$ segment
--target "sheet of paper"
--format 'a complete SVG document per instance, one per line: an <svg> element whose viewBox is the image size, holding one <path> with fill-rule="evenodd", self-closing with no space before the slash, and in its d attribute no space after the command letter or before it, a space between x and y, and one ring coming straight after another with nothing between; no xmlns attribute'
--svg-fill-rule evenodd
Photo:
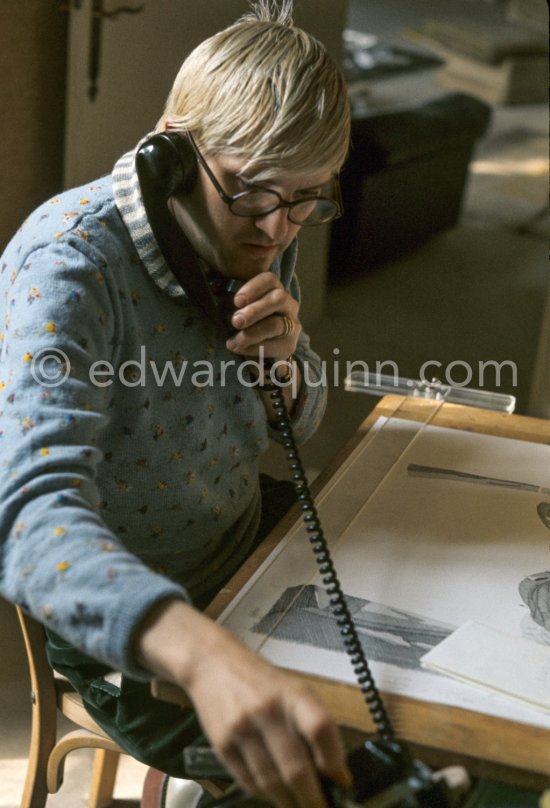
<svg viewBox="0 0 550 808"><path fill-rule="evenodd" d="M420 660L423 667L493 691L502 693L550 712L550 647L536 644L522 638L512 637L476 622L469 621L445 639Z"/></svg>
<svg viewBox="0 0 550 808"><path fill-rule="evenodd" d="M469 619L535 644L550 646L550 446L472 433L393 418L380 420L366 441L352 455L322 495L317 506L342 586L352 605L376 682L381 690L550 728L550 715L524 702L513 701L501 692L485 692L420 667L420 658ZM219 619L244 642L277 664L311 674L330 671L331 679L352 683L355 677L346 654L337 645L305 527L298 522Z"/></svg>

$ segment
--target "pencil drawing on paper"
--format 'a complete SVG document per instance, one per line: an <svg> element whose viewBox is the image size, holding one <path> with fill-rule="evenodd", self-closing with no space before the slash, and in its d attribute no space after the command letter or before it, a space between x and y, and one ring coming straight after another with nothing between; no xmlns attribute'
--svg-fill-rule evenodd
<svg viewBox="0 0 550 808"><path fill-rule="evenodd" d="M407 468L408 476L470 483L510 489L520 491L538 493L550 496L550 488L520 481L497 478L445 468L440 468L416 464L409 464ZM546 528L550 529L550 501L540 501L537 506L537 512L540 519Z"/></svg>
<svg viewBox="0 0 550 808"><path fill-rule="evenodd" d="M519 583L519 594L529 610L529 615L523 620L522 627L523 636L543 644L550 645L550 571L543 571L526 577Z"/></svg>
<svg viewBox="0 0 550 808"><path fill-rule="evenodd" d="M366 655L369 660L382 662L409 669L420 669L420 658L454 631L456 627L436 621L423 618L408 612L354 596L346 596L347 604L353 618ZM322 588L314 585L288 587L264 616L253 627L253 631L263 634L275 639L313 646L330 650L344 652L343 645L336 619L331 610L326 593Z"/></svg>
<svg viewBox="0 0 550 808"><path fill-rule="evenodd" d="M546 494L550 494L550 488L545 487L525 482L493 477L465 472L452 469L435 467L411 463L407 466L407 470L410 476L416 476L434 479L444 479L513 489L522 491Z"/></svg>

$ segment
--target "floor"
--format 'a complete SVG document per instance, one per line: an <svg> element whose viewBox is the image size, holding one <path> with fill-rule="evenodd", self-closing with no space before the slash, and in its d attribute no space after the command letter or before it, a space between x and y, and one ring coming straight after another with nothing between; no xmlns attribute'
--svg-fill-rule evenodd
<svg viewBox="0 0 550 808"><path fill-rule="evenodd" d="M478 149L472 167L460 223L402 258L357 278L328 287L324 319L309 329L315 346L329 367L329 406L323 426L303 451L304 462L312 479L351 435L378 400L371 396L347 392L334 379L334 359L338 358L340 375L344 375L346 361L363 360L375 371L377 361L395 361L401 375L416 378L423 361L439 360L443 373L452 361L461 360L476 368L479 361L508 359L517 366L517 386L503 373L503 391L517 394L517 412L526 412L543 301L549 284L547 256L547 218L537 216L546 204L548 123L545 105L495 109L492 128ZM26 764L30 711L24 653L11 607L0 599L0 628L5 652L0 675L0 808L18 808ZM387 13L380 13L390 2L353 2L349 25L395 39L396 24L411 25L431 4L423 0L413 3L392 1L393 28L386 29ZM47 808L85 808L89 753L73 753L67 764L66 781L60 793L48 798ZM127 808L139 794L145 770L138 763L124 760L117 784L118 808ZM373 103L386 104L397 94L409 98L409 79L381 81L372 91ZM441 93L431 73L410 80L416 96ZM276 447L265 462L268 469L283 476L286 472ZM457 4L438 0L440 10ZM413 21L410 9L414 6L418 15Z"/></svg>

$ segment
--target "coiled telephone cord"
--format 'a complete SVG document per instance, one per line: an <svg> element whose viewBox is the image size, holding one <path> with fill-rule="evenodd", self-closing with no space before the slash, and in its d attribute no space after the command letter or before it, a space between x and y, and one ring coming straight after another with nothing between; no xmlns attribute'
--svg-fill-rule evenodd
<svg viewBox="0 0 550 808"><path fill-rule="evenodd" d="M281 436L292 481L295 486L297 498L315 558L322 577L322 582L329 597L330 608L336 618L346 651L349 656L358 683L380 738L384 740L395 740L395 734L379 691L375 683L333 563L328 544L323 532L319 517L295 441L292 427L284 398L284 388L281 384L265 383L261 385L261 390L269 393L276 422L271 422Z"/></svg>

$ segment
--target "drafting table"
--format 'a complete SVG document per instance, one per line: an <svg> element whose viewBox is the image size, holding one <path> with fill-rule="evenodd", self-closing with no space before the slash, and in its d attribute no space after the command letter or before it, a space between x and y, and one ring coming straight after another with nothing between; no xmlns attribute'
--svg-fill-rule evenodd
<svg viewBox="0 0 550 808"><path fill-rule="evenodd" d="M353 525L375 520L376 508L367 507L401 463L410 484L421 485L416 479L418 464L402 465L402 458L419 436L451 446L458 445L461 455L473 454L477 435L508 439L495 442L495 464L501 451L519 448L519 457L531 468L528 451L541 451L539 473L542 477L547 450L550 462L550 421L475 409L423 399L385 396L359 429L351 442L318 478L314 486L325 534L335 536L335 566L341 578L342 556L337 537L350 535L353 547ZM455 701L433 698L428 691L385 689L374 665L373 669L398 736L423 749L419 754L434 767L456 761L464 764L473 774L536 788L550 787L550 715L528 708L524 720L521 706L490 694L486 697L469 685L448 685ZM266 616L256 604L273 600L269 590L285 584L281 576L307 562L293 554L293 546L302 547L301 520L295 509L291 511L210 605L207 612L241 636L248 644L251 636L255 643ZM262 638L262 645L252 645L274 662L292 669L313 688L340 725L369 733L374 727L353 677L346 681L323 661L317 670L289 663L297 643ZM502 494L495 485L463 485L460 481L452 487L455 496L474 507L482 492L489 487L488 502ZM527 488L528 495L504 492L513 512L521 510L515 503L531 508L528 492L537 489L533 482L508 484ZM158 697L177 701L179 697L174 687L158 681L153 688ZM516 459L512 467L492 476L518 478ZM324 651L309 648L296 656L308 661ZM550 539L533 509L547 552ZM525 572L539 572L534 563L550 565L550 561L528 561ZM449 481L439 479L435 483L441 487L444 508ZM491 609L498 617L502 608L499 597ZM489 451L483 443L481 457L493 450L489 439ZM501 561L501 552L495 554L496 572ZM494 704L488 711L475 704ZM550 465L544 483L550 487ZM415 544L404 555L415 556ZM484 481L491 477L469 476ZM368 546L367 560L373 557ZM434 620L436 634L440 623ZM420 680L426 674L414 674ZM517 548L506 550L517 554Z"/></svg>

